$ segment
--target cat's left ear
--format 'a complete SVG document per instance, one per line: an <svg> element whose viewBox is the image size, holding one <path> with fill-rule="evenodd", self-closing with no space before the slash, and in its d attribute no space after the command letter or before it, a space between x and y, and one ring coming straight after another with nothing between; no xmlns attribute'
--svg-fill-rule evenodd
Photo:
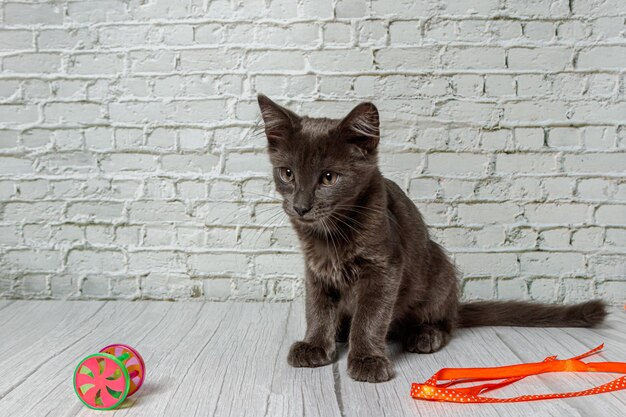
<svg viewBox="0 0 626 417"><path fill-rule="evenodd" d="M365 102L356 106L339 124L339 133L347 141L356 145L367 154L374 152L378 145L380 139L379 114L375 105L369 102Z"/></svg>

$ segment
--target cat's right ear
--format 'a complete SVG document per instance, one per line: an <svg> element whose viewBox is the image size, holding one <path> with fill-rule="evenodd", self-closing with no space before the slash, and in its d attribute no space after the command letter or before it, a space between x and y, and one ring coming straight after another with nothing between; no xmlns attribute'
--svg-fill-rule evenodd
<svg viewBox="0 0 626 417"><path fill-rule="evenodd" d="M300 118L293 112L277 104L263 94L259 94L257 98L264 124L264 128L268 141L270 145L275 145L280 141L288 138L298 126Z"/></svg>

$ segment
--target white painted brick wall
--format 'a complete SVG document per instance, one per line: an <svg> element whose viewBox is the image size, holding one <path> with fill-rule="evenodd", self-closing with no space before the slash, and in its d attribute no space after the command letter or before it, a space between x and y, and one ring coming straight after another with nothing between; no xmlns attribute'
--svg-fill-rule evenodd
<svg viewBox="0 0 626 417"><path fill-rule="evenodd" d="M626 7L624 0L324 0L52 1L2 0L0 10L0 298L112 298L289 300L302 291L302 264L298 244L275 199L262 135L253 133L260 116L254 98L261 91L305 114L337 117L362 100L374 100L382 114L381 164L384 172L406 190L431 224L433 236L448 249L463 272L464 298L528 299L566 302L598 296L619 304L626 299Z"/></svg>

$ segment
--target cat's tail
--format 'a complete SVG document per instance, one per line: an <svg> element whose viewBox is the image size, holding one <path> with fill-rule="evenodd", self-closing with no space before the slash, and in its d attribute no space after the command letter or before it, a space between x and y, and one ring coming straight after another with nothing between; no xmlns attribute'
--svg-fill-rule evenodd
<svg viewBox="0 0 626 417"><path fill-rule="evenodd" d="M464 303L460 305L458 319L458 327L491 326L514 326L537 327L591 327L601 323L607 315L606 304L599 299L572 305L556 305L514 301L489 301Z"/></svg>

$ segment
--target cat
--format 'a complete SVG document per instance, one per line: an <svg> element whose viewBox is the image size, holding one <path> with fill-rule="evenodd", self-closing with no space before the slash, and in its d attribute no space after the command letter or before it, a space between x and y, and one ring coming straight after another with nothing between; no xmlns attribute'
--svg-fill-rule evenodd
<svg viewBox="0 0 626 417"><path fill-rule="evenodd" d="M604 302L596 300L574 305L551 305L514 301L460 303L457 272L443 248L431 239L426 225L417 208L398 185L383 177L378 167L377 150L380 139L379 114L374 104L367 102L359 104L342 119L314 118L298 115L259 93L258 97L276 189L283 199L282 206L298 236L305 259L305 297L306 333L303 341L294 342L288 354L288 363L295 367L316 367L330 364L336 357L336 341L348 341L347 373L357 381L380 382L394 378L394 368L385 352L387 338L398 339L407 352L434 353L447 344L455 328L477 326L592 326L602 322L607 313Z"/></svg>

